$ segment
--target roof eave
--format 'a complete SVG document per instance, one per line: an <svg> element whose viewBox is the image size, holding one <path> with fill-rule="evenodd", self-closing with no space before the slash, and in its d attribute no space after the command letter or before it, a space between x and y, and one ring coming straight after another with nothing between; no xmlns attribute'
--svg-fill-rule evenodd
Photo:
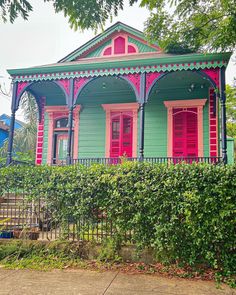
<svg viewBox="0 0 236 295"><path fill-rule="evenodd" d="M109 68L115 67L136 66L142 66L163 64L167 63L169 64L173 63L173 64L190 62L213 61L226 61L226 66L228 62L232 53L233 52L227 52L223 53L199 54L175 55L166 57L156 58L135 59L131 60L113 61L101 62L98 58L98 62L89 63L85 64L81 64L78 62L72 62L69 64L58 64L41 66L37 67L18 69L12 69L6 70L11 76L29 74L35 74L61 72L65 71L82 70L87 70Z"/></svg>

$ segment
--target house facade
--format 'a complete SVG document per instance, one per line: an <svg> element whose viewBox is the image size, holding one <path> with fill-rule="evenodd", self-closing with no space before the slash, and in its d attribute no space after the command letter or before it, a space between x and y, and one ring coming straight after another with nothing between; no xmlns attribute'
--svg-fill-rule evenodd
<svg viewBox="0 0 236 295"><path fill-rule="evenodd" d="M36 164L59 164L65 162L70 163L84 159L114 159L124 156L129 158L170 159L206 159L214 162L221 157L227 163L226 121L225 112L225 69L229 60L231 53L195 54L178 55L174 54L165 54L157 44L148 44L142 32L119 22L54 64L22 69L8 70L13 80L11 139L13 138L15 114L19 106L20 98L25 91L30 92L36 99L39 111L39 118L36 154ZM7 162L11 163L12 143L10 139ZM223 142L220 148L220 138Z"/></svg>

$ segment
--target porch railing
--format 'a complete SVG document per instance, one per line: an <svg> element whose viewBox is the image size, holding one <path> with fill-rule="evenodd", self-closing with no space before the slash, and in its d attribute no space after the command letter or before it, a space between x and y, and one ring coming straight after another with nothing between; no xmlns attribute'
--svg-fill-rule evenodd
<svg viewBox="0 0 236 295"><path fill-rule="evenodd" d="M176 164L184 162L184 163L191 164L195 162L195 163L199 163L218 164L223 163L221 157L143 157L142 161L145 162L153 164ZM106 158L96 157L98 158L92 157L94 158L82 158L74 159L72 160L72 164L81 164L86 166L90 166L93 164L102 164L106 165L119 164L126 161L136 162L141 161L142 160L137 157L127 158ZM58 160L54 159L52 161L52 165L57 165L61 166L69 164L68 163L66 159L62 159Z"/></svg>

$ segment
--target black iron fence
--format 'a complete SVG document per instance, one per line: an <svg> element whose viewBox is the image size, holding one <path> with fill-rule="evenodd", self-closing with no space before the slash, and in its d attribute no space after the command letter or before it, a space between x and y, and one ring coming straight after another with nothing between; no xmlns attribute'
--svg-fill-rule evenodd
<svg viewBox="0 0 236 295"><path fill-rule="evenodd" d="M52 241L57 239L83 241L93 241L100 242L105 238L113 236L116 230L112 222L108 217L106 213L98 208L97 209L93 209L90 215L82 218L70 216L67 218L60 216L60 212L54 208L50 208L44 200L40 199L32 201L26 193L22 192L9 192L0 196L0 239L17 238L15 239L47 240ZM124 234L127 241L131 241L132 235L130 231Z"/></svg>
<svg viewBox="0 0 236 295"><path fill-rule="evenodd" d="M72 160L72 164L81 164L86 166L90 166L93 164L98 164L111 165L120 164L126 161L133 162L141 161L153 164L174 164L183 163L191 164L195 162L195 163L199 163L218 164L222 163L222 158L220 157L145 157L141 159L137 157L127 158L123 157L117 158L103 158L99 157L95 158L96 157L92 158L82 158L74 159ZM68 165L68 163L67 159L62 159L58 160L54 159L52 161L52 165Z"/></svg>

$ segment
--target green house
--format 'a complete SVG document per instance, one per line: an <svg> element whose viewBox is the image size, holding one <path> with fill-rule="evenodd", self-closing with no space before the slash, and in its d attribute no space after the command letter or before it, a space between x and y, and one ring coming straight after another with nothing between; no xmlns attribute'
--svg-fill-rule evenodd
<svg viewBox="0 0 236 295"><path fill-rule="evenodd" d="M26 91L30 92L36 99L39 110L39 119L36 158L36 164L57 164L88 161L92 160L113 162L122 157L158 162L186 160L190 162L195 161L205 161L214 163L222 159L227 163L227 149L225 121L225 70L230 57L231 53L218 53L206 54L198 53L181 55L164 53L158 44L151 44L146 41L143 33L125 24L118 22L56 63L52 64L21 69L7 70L13 79L12 122L14 120L21 96ZM12 144L10 139L8 163L12 161L11 156ZM222 113L219 117L219 102L221 106ZM15 129L11 128L11 139ZM222 138L222 148L220 148L220 138Z"/></svg>

